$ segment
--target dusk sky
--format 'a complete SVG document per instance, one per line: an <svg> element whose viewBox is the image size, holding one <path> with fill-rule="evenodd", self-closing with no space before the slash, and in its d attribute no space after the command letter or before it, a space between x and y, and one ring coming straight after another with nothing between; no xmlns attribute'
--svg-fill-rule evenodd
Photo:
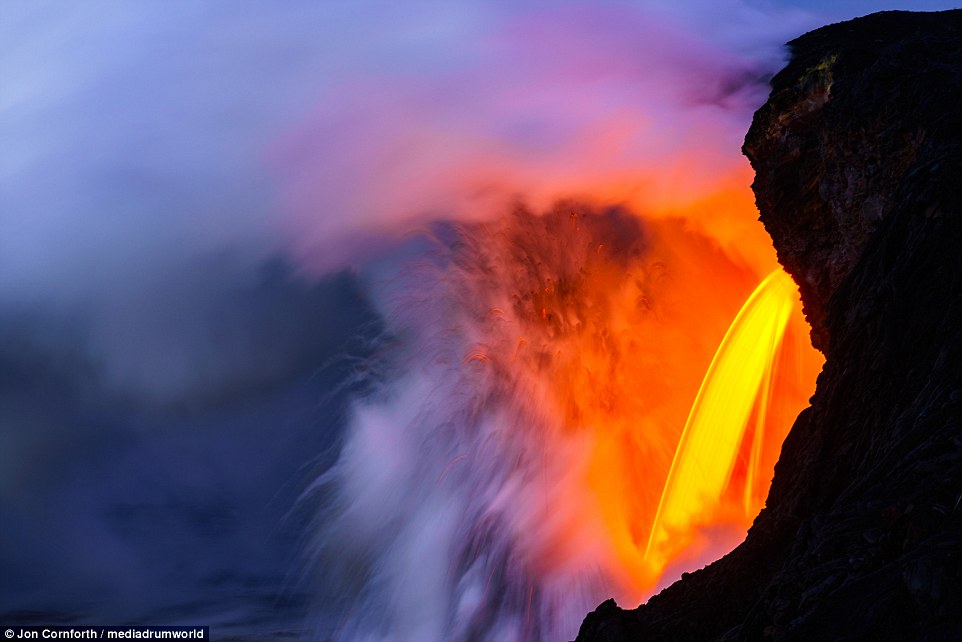
<svg viewBox="0 0 962 642"><path fill-rule="evenodd" d="M307 629L324 640L352 606L390 603L397 595L343 587L308 570L320 519L348 519L305 491L332 466L358 417L391 416L384 408L358 403L376 385L365 364L410 325L431 322L396 317L390 282L403 263L425 251L417 234L440 223L491 221L519 201L540 213L562 197L627 208L656 221L676 216L719 247L733 273L764 276L772 258L743 239L761 237L751 206L751 172L739 149L752 115L768 95L767 81L787 60L783 43L817 26L887 9L938 10L958 6L950 1L673 0L585 2L168 2L3 0L0 11L0 619L210 623L256 639L266 631ZM691 213L698 204L726 197L734 184L743 207L702 219ZM398 619L380 639L413 639L422 629ZM398 560L371 553L364 563L389 567ZM359 624L349 624L347 635L376 637Z"/></svg>

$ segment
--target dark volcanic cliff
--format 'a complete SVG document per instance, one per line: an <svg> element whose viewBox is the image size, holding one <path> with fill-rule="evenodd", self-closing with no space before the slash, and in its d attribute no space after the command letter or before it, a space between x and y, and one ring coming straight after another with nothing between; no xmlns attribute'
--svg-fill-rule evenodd
<svg viewBox="0 0 962 642"><path fill-rule="evenodd" d="M767 503L743 544L725 558L679 581L634 611L623 611L609 601L587 617L577 640L587 642L634 640L962 640L962 228L962 10L930 14L888 12L818 29L791 42L792 62L773 79L770 100L757 113L743 148L756 170L755 190L762 221L773 238L780 261L799 283L815 343L828 357L810 408L801 413L785 442Z"/></svg>

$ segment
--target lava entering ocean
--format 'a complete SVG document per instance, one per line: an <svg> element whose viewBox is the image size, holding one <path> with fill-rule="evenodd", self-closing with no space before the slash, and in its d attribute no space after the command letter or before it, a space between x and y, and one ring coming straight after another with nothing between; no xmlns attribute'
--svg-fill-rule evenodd
<svg viewBox="0 0 962 642"><path fill-rule="evenodd" d="M315 484L321 506L318 551L323 586L340 586L345 612L338 639L457 640L553 640L574 638L583 615L608 596L633 605L679 574L720 556L739 541L763 502L782 438L811 393L818 364L789 281L774 276L740 316L738 311L761 281L778 267L770 241L755 219L749 165L736 153L749 117L764 98L766 68L781 55L777 46L762 53L729 46L723 34L695 36L668 16L618 5L538 8L493 20L449 49L464 53L427 76L388 69L351 80L277 142L270 156L283 180L281 205L293 239L290 250L308 272L356 265L387 328L386 349L363 373L377 382L373 393L355 402L338 463Z"/></svg>
<svg viewBox="0 0 962 642"><path fill-rule="evenodd" d="M396 338L382 375L386 385L358 408L339 463L318 485L334 493L324 532L325 568L339 568L341 585L353 587L355 608L341 629L346 638L553 640L574 636L582 614L611 594L629 604L651 594L659 582L713 559L740 539L762 503L782 439L813 388L819 357L809 346L794 284L779 269L749 296L757 282L755 272L731 260L716 242L674 217L640 218L622 209L562 203L540 217L519 206L510 216L488 223L434 225L396 278L383 281L377 295Z"/></svg>
<svg viewBox="0 0 962 642"><path fill-rule="evenodd" d="M0 201L0 362L8 384L0 399L0 487L0 599L16 613L86 622L135 620L151 613L229 623L249 638L268 625L296 638L301 613L274 608L304 524L279 518L298 490L320 476L297 508L318 516L305 547L324 577L311 579L317 639L329 639L343 611L338 639L447 640L571 639L585 613L610 596L629 606L735 545L763 503L782 439L813 386L818 363L788 280L770 274L779 267L751 200L752 171L738 149L786 54L781 44L826 21L788 0L574 0L567 2L220 2L202 3L75 2L62 12L43 2L4 2L0 18Z"/></svg>

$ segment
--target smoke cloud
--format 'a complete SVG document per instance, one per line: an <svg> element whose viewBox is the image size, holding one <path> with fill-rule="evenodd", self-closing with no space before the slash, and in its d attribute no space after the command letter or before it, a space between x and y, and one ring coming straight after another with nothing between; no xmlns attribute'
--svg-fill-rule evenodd
<svg viewBox="0 0 962 642"><path fill-rule="evenodd" d="M765 93L764 76L780 64L779 44L812 22L800 14L743 13L706 37L684 24L691 16L666 9L672 2L641 9L622 3L548 5L416 3L399 7L298 2L280 8L259 1L173 9L165 4L102 1L78 7L46 2L11 4L4 11L2 196L4 205L0 290L5 297L76 299L135 287L197 258L229 251L248 265L279 249L326 270L356 259L361 236L403 230L403 223L437 217L486 216L508 196L523 195L536 207L559 196L606 189L605 197L622 200L654 191L674 200L679 187L704 185L740 162L737 152L742 124ZM725 48L753 23L755 45Z"/></svg>

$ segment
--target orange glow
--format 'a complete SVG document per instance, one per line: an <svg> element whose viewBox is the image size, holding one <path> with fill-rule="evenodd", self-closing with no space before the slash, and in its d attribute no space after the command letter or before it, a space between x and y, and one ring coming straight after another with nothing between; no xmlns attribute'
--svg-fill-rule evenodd
<svg viewBox="0 0 962 642"><path fill-rule="evenodd" d="M751 511L751 488L756 484L773 359L780 345L795 299L795 285L783 271L777 270L767 277L749 298L733 322L714 357L693 405L672 464L652 526L645 552L645 560L656 566L662 565L671 552L685 546L688 532L706 513L715 509L730 479L752 408L759 399L759 426L752 444L745 489L745 511Z"/></svg>
<svg viewBox="0 0 962 642"><path fill-rule="evenodd" d="M661 397L657 404L630 410L628 415L599 423L589 477L614 557L612 564L624 581L624 599L634 601L650 594L668 567L692 567L694 559L706 564L717 552L702 560L697 548L706 545L702 530L722 527L736 534L743 534L764 502L780 446L795 416L807 404L822 357L807 344L807 327L802 316L795 285L780 268L763 280L734 317L710 364L698 366L703 355L681 351L679 341L684 333L701 334L716 321L713 317L727 296L673 318L681 326L659 327L657 341L676 356L678 366L689 365L691 373L706 373L696 394L683 391L694 390L691 380L676 378L680 373L666 367L648 375L635 372L640 397L649 390ZM679 430L681 405L691 406L683 430ZM668 379L669 388L653 386L652 378ZM723 278L709 286L727 294ZM671 459L658 448L674 447ZM681 291L681 301L689 298Z"/></svg>
<svg viewBox="0 0 962 642"><path fill-rule="evenodd" d="M733 252L741 224L737 215L724 213L722 197L671 206L647 218L587 212L575 205L561 205L542 217L521 211L498 222L483 224L465 239L458 263L472 278L459 280L466 307L475 319L483 319L485 342L463 356L479 377L492 370L509 377L512 394L533 411L521 439L535 438L525 449L541 451L545 462L519 530L529 549L529 564L540 569L572 568L590 558L601 563L619 601L631 604L652 593L666 571L711 561L698 548L706 545L706 528L743 535L763 503L782 442L798 412L807 405L822 358L810 345L794 282L777 267L770 243L759 246L754 233L741 236L746 245ZM688 209L702 206L721 213L712 222L694 226Z"/></svg>

